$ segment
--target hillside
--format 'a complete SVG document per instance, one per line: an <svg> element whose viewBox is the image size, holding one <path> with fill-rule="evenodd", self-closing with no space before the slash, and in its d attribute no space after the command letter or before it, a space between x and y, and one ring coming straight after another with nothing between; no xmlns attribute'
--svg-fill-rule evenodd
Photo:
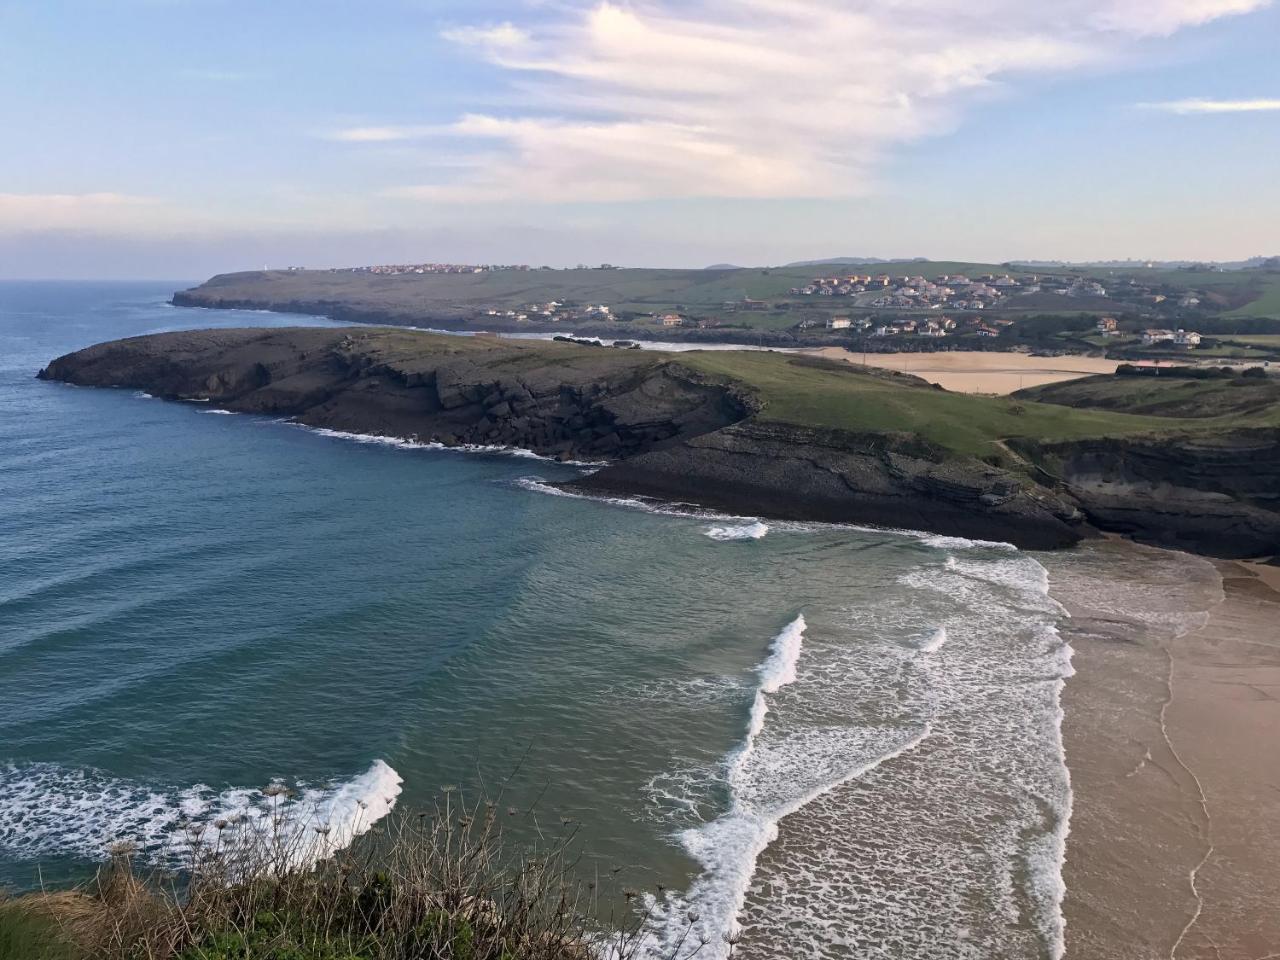
<svg viewBox="0 0 1280 960"><path fill-rule="evenodd" d="M295 269L221 275L172 298L182 306L263 309L287 313L320 314L353 322L458 330L567 332L609 338L741 343L765 346L818 346L839 344L877 352L959 349L1097 352L1136 357L1186 355L1256 359L1272 355L1274 346L1234 338L1280 334L1280 274L1264 271L1118 270L1069 267L1050 274L991 264L943 261L804 264L773 268L716 267L696 270L584 268L570 270L415 266L407 265L320 271ZM1192 352L1165 342L1146 347L1140 333L1150 327L1199 330L1207 339ZM1119 319L1118 337L1102 337L1094 326L1103 315Z"/></svg>
<svg viewBox="0 0 1280 960"><path fill-rule="evenodd" d="M1280 426L1280 380L1275 377L1231 377L1220 379L1197 379L1177 376L1177 371L1167 371L1164 376L1097 376L1027 389L1014 395L1018 399L1070 407L1079 410L1099 410L1120 411L1152 417L1218 421L1218 425L1241 424Z"/></svg>

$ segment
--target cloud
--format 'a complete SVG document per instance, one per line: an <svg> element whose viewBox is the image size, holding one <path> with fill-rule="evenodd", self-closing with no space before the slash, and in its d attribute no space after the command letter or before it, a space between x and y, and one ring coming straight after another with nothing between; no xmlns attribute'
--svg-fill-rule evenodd
<svg viewBox="0 0 1280 960"><path fill-rule="evenodd" d="M1181 115L1200 114L1261 112L1280 111L1280 99L1262 99L1218 100L1198 98L1180 100L1137 104L1138 108L1162 111Z"/></svg>
<svg viewBox="0 0 1280 960"><path fill-rule="evenodd" d="M0 193L0 228L37 229L75 227L90 225L111 226L127 220L133 220L138 211L156 207L160 201L153 198L111 192L31 194Z"/></svg>
<svg viewBox="0 0 1280 960"><path fill-rule="evenodd" d="M505 22L497 25L483 28L469 26L442 31L442 37L449 41L468 46L486 47L492 49L513 49L527 44L531 38L528 33L509 22Z"/></svg>
<svg viewBox="0 0 1280 960"><path fill-rule="evenodd" d="M439 127L404 125L392 126L364 126L341 129L324 134L323 138L340 142L363 143L375 143L398 142L418 139L441 131Z"/></svg>
<svg viewBox="0 0 1280 960"><path fill-rule="evenodd" d="M993 96L1022 76L1067 70L1126 54L1137 41L1265 6L1269 0L1068 0L1029 4L1022 0L897 0L891 3L850 5L846 0L640 0L547 6L537 27L508 24L448 29L445 38L472 50L510 78L520 106L505 115L469 115L446 127L371 127L342 131L334 138L354 142L441 138L478 146L472 171L397 189L396 194L438 201L505 201L630 200L646 198L856 196L873 188L884 156L899 145L955 130L974 99Z"/></svg>

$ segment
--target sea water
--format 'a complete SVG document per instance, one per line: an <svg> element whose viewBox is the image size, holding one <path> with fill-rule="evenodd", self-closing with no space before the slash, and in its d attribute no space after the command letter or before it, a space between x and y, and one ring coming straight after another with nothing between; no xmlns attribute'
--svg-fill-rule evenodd
<svg viewBox="0 0 1280 960"><path fill-rule="evenodd" d="M711 516L686 506L556 495L549 483L589 470L491 451L458 452L303 429L275 418L221 415L204 405L160 402L134 390L77 388L33 379L49 358L94 342L169 329L329 322L319 318L173 308L164 301L180 284L3 284L0 298L0 882L18 887L85 876L113 840L131 840L155 863L172 857L180 833L226 815L263 816L277 782L296 788L296 815L325 821L334 845L346 844L384 818L437 802L443 791L503 797L517 838L572 829L585 875L619 876L648 917L647 957L703 958L738 957L1058 957L1061 949L1061 862L1072 796L1061 747L1059 695L1071 662L1040 562L1007 546L917 534Z"/></svg>

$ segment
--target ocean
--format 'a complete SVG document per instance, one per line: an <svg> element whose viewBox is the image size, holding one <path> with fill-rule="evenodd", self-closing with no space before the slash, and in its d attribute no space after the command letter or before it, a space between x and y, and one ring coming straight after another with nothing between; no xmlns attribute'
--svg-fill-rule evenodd
<svg viewBox="0 0 1280 960"><path fill-rule="evenodd" d="M332 823L342 844L398 811L430 807L443 793L502 795L518 838L571 827L585 875L613 875L640 892L650 938L646 958L727 957L726 932L740 930L737 958L1056 958L1062 954L1062 861L1071 803L1058 703L1072 656L1041 560L1003 545L888 531L714 516L686 507L566 496L545 485L587 469L505 452L457 452L305 429L286 422L153 399L136 391L85 389L33 379L49 358L99 341L172 329L330 323L320 318L174 308L165 299L184 284L86 284L0 282L0 884L19 888L85 877L114 839L130 839L162 866L189 822L264 808L263 786L279 781L299 789L292 806Z"/></svg>

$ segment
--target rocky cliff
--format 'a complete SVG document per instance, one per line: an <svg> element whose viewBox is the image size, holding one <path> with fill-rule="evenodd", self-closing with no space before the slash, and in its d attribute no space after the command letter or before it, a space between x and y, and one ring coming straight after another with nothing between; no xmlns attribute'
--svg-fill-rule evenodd
<svg viewBox="0 0 1280 960"><path fill-rule="evenodd" d="M1008 446L1026 461L1001 468L908 434L833 429L771 420L749 383L701 374L675 355L571 344L442 336L405 330L296 328L168 333L102 344L54 360L39 376L83 385L131 387L169 398L206 400L230 410L289 416L307 425L444 443L516 446L563 459L608 461L604 468L567 485L580 491L645 495L766 517L902 527L1044 549L1069 546L1099 528L1224 557L1280 554L1280 430L1254 430L1232 434L1062 441L1010 440Z"/></svg>
<svg viewBox="0 0 1280 960"><path fill-rule="evenodd" d="M856 433L749 419L660 450L649 451L611 465L568 486L586 491L643 494L663 499L688 501L731 511L787 519L875 525L922 530L966 538L1006 541L1031 549L1054 549L1074 544L1087 532L1073 503L1022 478L972 458L954 456L910 434Z"/></svg>
<svg viewBox="0 0 1280 960"><path fill-rule="evenodd" d="M85 385L133 387L165 398L206 400L233 411L287 415L307 425L454 445L471 444L515 446L566 459L621 458L719 428L747 416L749 400L726 384L709 382L671 362L650 354L609 348L441 336L404 331L298 328L279 330L231 330L167 333L98 345L52 361L40 377Z"/></svg>
<svg viewBox="0 0 1280 960"><path fill-rule="evenodd" d="M1229 558L1272 556L1280 553L1280 429L1258 428L1215 433L1127 438L1105 438L1056 442L1013 440L1009 444L1052 476L1097 527L1129 535L1144 542Z"/></svg>

